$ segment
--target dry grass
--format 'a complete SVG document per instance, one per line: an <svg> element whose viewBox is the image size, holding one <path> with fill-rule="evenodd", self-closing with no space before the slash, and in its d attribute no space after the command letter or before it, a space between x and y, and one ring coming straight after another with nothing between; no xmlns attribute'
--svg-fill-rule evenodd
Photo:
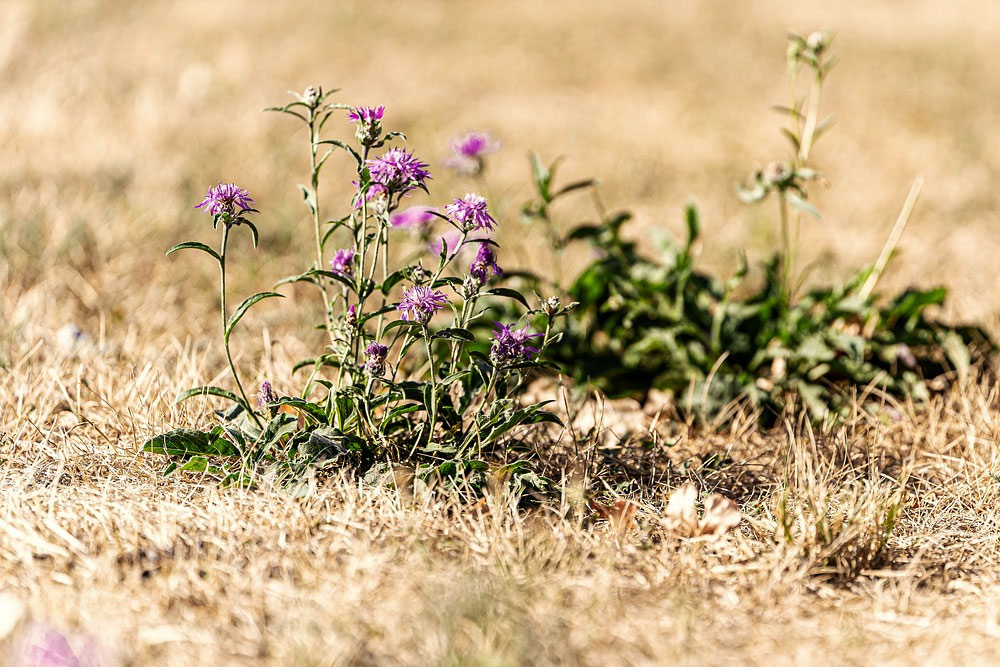
<svg viewBox="0 0 1000 667"><path fill-rule="evenodd" d="M191 258L161 259L164 248L190 237L207 239L206 223L188 209L209 181L236 178L259 197L264 248L236 273L234 291L263 286L301 267L310 235L293 184L304 172L301 138L288 123L255 110L313 82L345 87L345 99L388 104L390 123L413 135L418 152L437 162L450 135L482 126L503 137L505 150L491 166L491 186L507 207L502 241L527 262L513 213L526 194L526 150L568 154L567 176L599 175L609 202L637 209L643 231L680 229L679 204L697 194L706 215L706 264L727 272L739 246L758 257L774 243L770 213L736 204L731 184L782 148L765 105L783 102L781 49L785 29L834 28L842 61L831 80L827 104L842 120L816 153L832 185L817 196L828 222L805 230L806 254L823 280L875 258L914 174L928 183L887 285L945 283L953 292L946 314L998 328L995 184L1000 165L995 122L1000 66L993 54L1000 13L993 2L755 3L559 2L235 3L6 0L0 14L0 503L0 591L28 605L28 613L4 640L4 651L39 622L67 631L75 643L95 642L111 664L539 664L987 662L1000 627L998 534L1000 397L987 380L957 388L927 408L899 406L903 419L884 422L860 414L839 431L816 434L801 426L762 435L739 425L724 435L700 433L621 403L606 413L601 427L634 435L618 449L598 448L619 438L596 432L578 442L587 466L571 465L561 504L521 513L506 496L472 508L445 494L376 490L339 477L292 494L280 489L220 490L204 479L158 476L162 461L137 452L141 440L166 426L206 423L204 405L172 406L176 389L210 381L224 366L214 341L212 275ZM312 302L293 294L291 311L263 308L238 338L241 366L288 389L290 361L307 355ZM742 526L720 538L678 539L663 523L666 493L684 479L737 499L744 514ZM638 502L637 520L623 527L596 520L579 501L584 480L592 492L608 486ZM557 469L575 447L566 434L547 451ZM435 190L441 197L462 185L436 170ZM346 173L329 170L329 191L344 191ZM885 517L898 505L902 511L885 545Z"/></svg>

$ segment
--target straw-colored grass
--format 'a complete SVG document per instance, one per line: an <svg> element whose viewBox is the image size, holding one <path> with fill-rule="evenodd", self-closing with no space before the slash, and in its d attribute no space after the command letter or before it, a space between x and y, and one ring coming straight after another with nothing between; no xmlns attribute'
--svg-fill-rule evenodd
<svg viewBox="0 0 1000 667"><path fill-rule="evenodd" d="M827 280L874 260L915 174L928 183L884 284L946 284L953 292L943 317L973 320L997 332L998 299L995 188L1000 163L995 114L1000 63L993 55L1000 16L993 2L752 3L562 2L139 2L7 0L0 10L0 648L9 652L50 626L109 665L562 664L933 664L990 662L1000 626L997 506L1000 501L1000 398L987 373L923 406L894 405L898 420L859 415L825 434L796 423L764 434L741 422L723 433L707 433L656 416L656 406L589 402L575 420L578 436L554 433L539 449L563 487L557 502L527 512L502 494L475 505L433 489L377 489L339 473L299 488L220 489L196 476L161 478L162 459L138 452L142 440L166 428L209 423L205 403L172 404L179 388L228 379L218 346L212 272L193 257L161 257L166 247L188 238L210 241L208 221L190 208L210 182L236 179L259 199L263 246L235 267L234 294L265 287L306 264L310 234L294 183L305 178L303 137L288 121L256 112L313 82L344 87L344 101L388 104L387 125L407 131L417 152L433 163L435 202L466 186L437 168L450 135L472 128L488 128L505 142L488 171L510 267L536 256L515 215L527 192L526 150L568 154L567 177L599 175L607 202L637 209L642 232L680 231L680 203L696 194L706 218L704 261L716 271L730 272L737 247L760 259L775 242L771 213L736 203L732 183L783 149L766 105L783 103L783 31L834 28L841 55L824 103L842 120L815 153L831 185L815 194L828 222L804 228L804 262L819 262L813 280ZM247 376L291 392L290 365L314 348L315 304L303 290L278 307L260 307L233 341ZM668 493L686 480L737 500L744 520L721 537L681 538L665 518ZM635 502L635 520L600 520L584 498ZM328 200L347 191L348 171L327 171Z"/></svg>

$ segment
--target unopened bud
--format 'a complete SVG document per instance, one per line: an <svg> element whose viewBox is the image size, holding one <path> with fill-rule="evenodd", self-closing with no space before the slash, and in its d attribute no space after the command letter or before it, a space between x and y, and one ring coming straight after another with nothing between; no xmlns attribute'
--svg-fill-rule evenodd
<svg viewBox="0 0 1000 667"><path fill-rule="evenodd" d="M309 107L314 109L317 105L322 94L321 88L311 86L306 88L302 96L303 102Z"/></svg>

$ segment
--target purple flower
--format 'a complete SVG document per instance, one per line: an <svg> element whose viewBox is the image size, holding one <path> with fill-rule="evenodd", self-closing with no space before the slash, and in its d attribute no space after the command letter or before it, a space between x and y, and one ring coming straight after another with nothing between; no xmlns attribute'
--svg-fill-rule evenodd
<svg viewBox="0 0 1000 667"><path fill-rule="evenodd" d="M330 262L332 272L344 276L349 276L353 274L355 251L352 247L349 249L341 249L336 252L333 259Z"/></svg>
<svg viewBox="0 0 1000 667"><path fill-rule="evenodd" d="M256 396L258 408L265 408L278 398L272 387L271 382L266 380L261 383L260 389Z"/></svg>
<svg viewBox="0 0 1000 667"><path fill-rule="evenodd" d="M470 266L469 273L478 280L480 285L485 285L491 274L494 276L503 276L503 270L497 265L495 253L488 243L481 243L476 256Z"/></svg>
<svg viewBox="0 0 1000 667"><path fill-rule="evenodd" d="M209 189L203 201L194 207L203 209L207 213L214 216L223 213L234 214L237 205L242 210L249 209L254 201L246 190L239 187L234 183L225 184L221 183Z"/></svg>
<svg viewBox="0 0 1000 667"><path fill-rule="evenodd" d="M384 111L384 106L372 107L368 106L354 107L349 111L348 116L349 122L352 124L360 122L363 124L372 124L381 121Z"/></svg>
<svg viewBox="0 0 1000 667"><path fill-rule="evenodd" d="M497 223L488 211L486 198L478 194L472 193L466 193L465 197L455 199L454 203L445 206L445 211L454 222L466 229L481 229L492 230Z"/></svg>
<svg viewBox="0 0 1000 667"><path fill-rule="evenodd" d="M384 106L373 107L363 106L353 108L348 114L349 121L353 124L357 123L356 136L359 142L367 146L371 146L377 142L381 134L381 121L384 110Z"/></svg>
<svg viewBox="0 0 1000 667"><path fill-rule="evenodd" d="M530 360L533 355L540 351L525 344L532 338L539 337L541 333L531 334L527 325L521 330L514 329L510 326L495 322L497 328L494 333L494 337L490 352L490 357L494 364L499 367L522 361Z"/></svg>
<svg viewBox="0 0 1000 667"><path fill-rule="evenodd" d="M388 347L373 341L366 347L366 361L364 365L364 369L367 374L373 377L382 377L385 373L385 363L388 352Z"/></svg>
<svg viewBox="0 0 1000 667"><path fill-rule="evenodd" d="M377 183L370 183L365 195L364 200L370 204L374 202L374 203L378 204L378 200L385 197L388 193L387 187ZM360 210L362 207L362 200L359 192L355 202L355 208ZM360 186L356 181L352 181L356 188Z"/></svg>
<svg viewBox="0 0 1000 667"><path fill-rule="evenodd" d="M431 178L427 164L420 161L412 153L401 148L393 148L386 151L382 156L367 161L373 183L380 185L392 193L398 193L405 194L416 188L425 186L425 181Z"/></svg>
<svg viewBox="0 0 1000 667"><path fill-rule="evenodd" d="M424 286L415 286L403 291L401 302L396 307L401 313L401 319L426 325L434 314L447 304L448 300L444 293L439 290Z"/></svg>
<svg viewBox="0 0 1000 667"><path fill-rule="evenodd" d="M484 132L470 132L464 136L453 139L450 144L451 156L444 162L445 166L467 175L477 175L482 172L485 165L484 160L484 155L496 152L499 148L499 142L494 141L490 135Z"/></svg>
<svg viewBox="0 0 1000 667"><path fill-rule="evenodd" d="M434 208L427 206L414 206L391 216L391 223L394 227L422 229L435 220Z"/></svg>
<svg viewBox="0 0 1000 667"><path fill-rule="evenodd" d="M28 637L13 657L13 664L23 667L96 667L102 664L108 664L99 653L96 645L88 638L75 651L68 637L53 627L39 623L30 623L26 633ZM74 644L80 644L78 639Z"/></svg>

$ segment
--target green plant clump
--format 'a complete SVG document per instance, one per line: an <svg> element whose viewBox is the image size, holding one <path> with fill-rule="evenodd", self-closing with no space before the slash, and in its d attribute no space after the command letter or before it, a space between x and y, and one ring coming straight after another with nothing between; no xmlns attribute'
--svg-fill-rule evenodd
<svg viewBox="0 0 1000 667"><path fill-rule="evenodd" d="M693 247L700 234L699 216L693 205L686 209L687 239L681 244L666 241L658 259L646 257L621 234L629 213L603 215L600 223L578 225L553 243L558 254L572 241L587 240L600 255L568 285L568 295L579 304L569 317L565 336L551 354L576 381L588 382L613 396L642 394L652 388L673 392L678 413L722 420L741 404L756 408L767 423L798 403L805 406L815 420L846 414L857 401L863 404L891 397L925 401L933 388L968 372L971 362L994 348L984 331L974 327L945 325L931 318L929 308L943 304L947 291L942 287L926 290L910 289L884 300L875 290L916 198L916 186L880 259L837 286L812 288L798 295L793 260L801 215L821 217L809 201L806 184L819 176L808 164L811 147L833 120L818 121L820 93L832 63L827 57L829 36L816 32L807 38L791 35L788 53L791 106L778 109L791 118L791 127L782 129L794 148L792 158L757 171L738 195L749 204L774 196L777 201L783 249L764 264L763 282L756 288L747 285L748 266L744 257L731 278L725 282L697 270ZM537 198L523 209L526 216L554 229L550 208L554 201L578 188L553 189L553 168L541 168L533 157ZM803 99L798 94L798 75L803 68L812 73L810 90Z"/></svg>

